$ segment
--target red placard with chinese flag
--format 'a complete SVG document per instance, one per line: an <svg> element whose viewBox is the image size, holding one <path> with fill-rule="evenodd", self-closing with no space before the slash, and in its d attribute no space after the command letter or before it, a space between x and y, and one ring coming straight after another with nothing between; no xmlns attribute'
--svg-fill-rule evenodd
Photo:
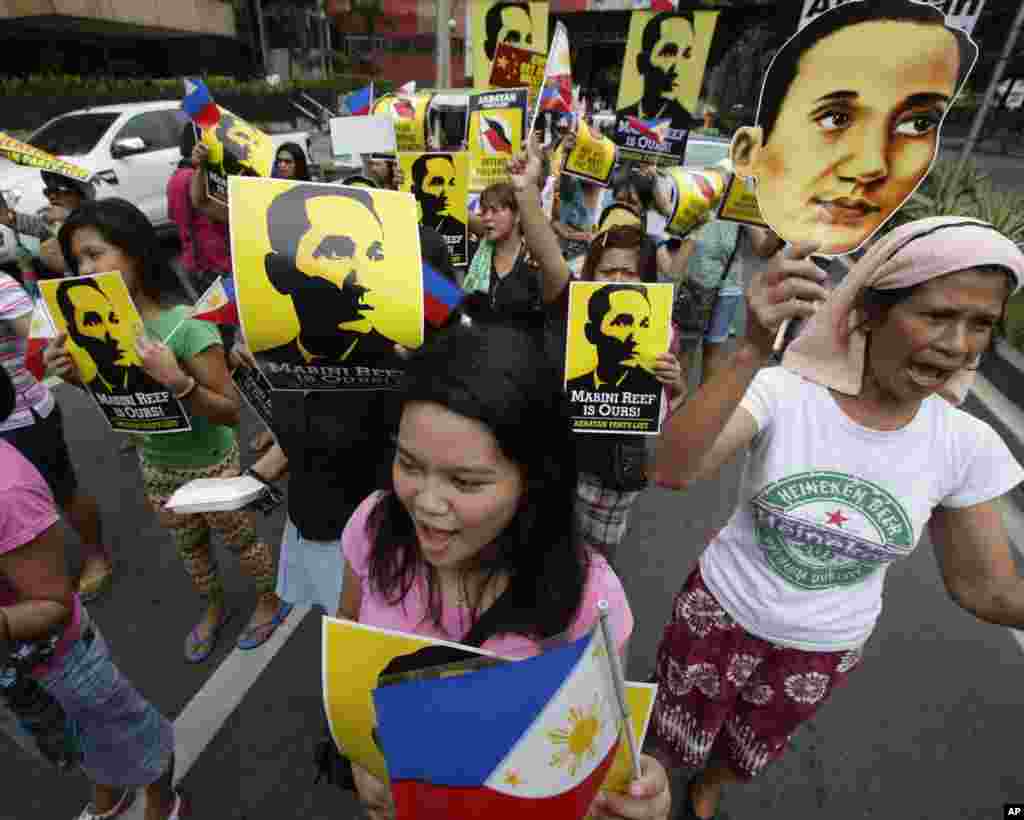
<svg viewBox="0 0 1024 820"><path fill-rule="evenodd" d="M498 45L492 67L490 82L490 88L519 88L526 87L528 91L528 111L532 111L536 104L537 98L544 79L546 55L515 47L506 43L502 43Z"/></svg>

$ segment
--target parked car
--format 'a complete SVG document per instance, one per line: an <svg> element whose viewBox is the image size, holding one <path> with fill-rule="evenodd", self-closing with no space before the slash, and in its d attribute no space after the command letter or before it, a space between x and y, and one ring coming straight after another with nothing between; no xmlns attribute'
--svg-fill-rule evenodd
<svg viewBox="0 0 1024 820"><path fill-rule="evenodd" d="M171 228L167 212L166 187L180 160L179 143L183 122L178 101L156 101L102 106L69 112L51 120L35 131L26 141L36 147L74 163L92 172L98 197L121 197L137 205L160 230ZM47 204L39 171L0 158L0 191L12 206L23 212L34 213ZM13 231L0 226L0 265L14 262L16 245ZM271 134L276 146L292 140L308 147L308 133Z"/></svg>

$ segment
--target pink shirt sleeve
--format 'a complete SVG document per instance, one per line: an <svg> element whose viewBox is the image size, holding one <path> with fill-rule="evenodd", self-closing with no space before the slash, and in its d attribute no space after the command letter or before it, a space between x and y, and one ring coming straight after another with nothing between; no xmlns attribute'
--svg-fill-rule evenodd
<svg viewBox="0 0 1024 820"><path fill-rule="evenodd" d="M345 560L355 574L359 578L365 595L366 584L369 570L369 560L372 547L372 543L367 533L367 523L371 513L384 495L379 491L370 495L358 506L349 519L343 531L341 539L341 546Z"/></svg>
<svg viewBox="0 0 1024 820"><path fill-rule="evenodd" d="M584 591L584 595L578 616L570 627L569 638L575 640L587 633L599 619L598 602L602 600L607 601L609 608L609 618L613 636L620 653L633 630L634 620L623 586L614 571L602 556L595 554L591 556L587 582Z"/></svg>
<svg viewBox="0 0 1024 820"><path fill-rule="evenodd" d="M53 497L44 479L26 459L14 448L5 442L0 442L0 471L5 477L0 486L0 554L13 551L29 543L55 524L58 518Z"/></svg>

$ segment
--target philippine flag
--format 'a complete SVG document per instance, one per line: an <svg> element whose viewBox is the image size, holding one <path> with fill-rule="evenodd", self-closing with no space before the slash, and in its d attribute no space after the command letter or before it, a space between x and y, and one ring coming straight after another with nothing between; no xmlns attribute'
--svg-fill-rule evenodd
<svg viewBox="0 0 1024 820"><path fill-rule="evenodd" d="M182 105L183 109L197 126L205 130L216 126L219 121L220 112L203 80L184 78L185 94Z"/></svg>
<svg viewBox="0 0 1024 820"><path fill-rule="evenodd" d="M490 154L508 154L512 152L512 143L508 131L508 124L498 117L481 114L479 120L481 145L484 152Z"/></svg>
<svg viewBox="0 0 1024 820"><path fill-rule="evenodd" d="M590 634L571 644L525 660L498 664L455 676L405 681L380 687L373 692L378 722L377 735L387 763L397 820L523 820L580 820L586 815L614 759L620 738L620 716L603 636L599 626Z"/></svg>
<svg viewBox="0 0 1024 820"><path fill-rule="evenodd" d="M398 88L398 93L409 95L415 94L417 85L416 81L410 81L403 85Z"/></svg>
<svg viewBox="0 0 1024 820"><path fill-rule="evenodd" d="M192 318L208 321L218 324L239 325L239 318L233 284L232 280L219 277L200 298L193 308Z"/></svg>
<svg viewBox="0 0 1024 820"><path fill-rule="evenodd" d="M627 123L631 129L640 134L654 140L659 143L664 142L671 123L670 119L663 120L651 119L641 119L634 116L627 117Z"/></svg>
<svg viewBox="0 0 1024 820"><path fill-rule="evenodd" d="M425 305L425 318L433 327L441 327L448 319L452 312L461 302L465 294L456 284L439 272L427 262L423 262Z"/></svg>
<svg viewBox="0 0 1024 820"><path fill-rule="evenodd" d="M43 352L49 340L58 336L57 331L44 302L40 301L35 304L30 323L30 330L27 341L25 360L26 369L39 381L43 381L45 377L45 367L43 359Z"/></svg>
<svg viewBox="0 0 1024 820"><path fill-rule="evenodd" d="M343 105L351 115L368 115L373 102L373 84L372 84L351 93L344 98Z"/></svg>

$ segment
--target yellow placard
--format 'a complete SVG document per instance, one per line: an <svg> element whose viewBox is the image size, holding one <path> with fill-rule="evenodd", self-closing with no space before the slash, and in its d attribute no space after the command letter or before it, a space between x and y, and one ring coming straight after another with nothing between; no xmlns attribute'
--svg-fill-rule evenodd
<svg viewBox="0 0 1024 820"><path fill-rule="evenodd" d="M107 272L88 276L38 280L40 292L58 332L67 334L66 350L77 367L83 383L115 432L162 433L186 431L190 429L189 418L181 404L166 387L153 379L144 371L136 350L136 339L143 330L143 322L120 272Z"/></svg>
<svg viewBox="0 0 1024 820"><path fill-rule="evenodd" d="M402 377L394 345L417 349L423 342L423 279L415 198L401 192L315 183L230 177L230 223L236 292L244 335L266 378L279 390L395 389Z"/></svg>
<svg viewBox="0 0 1024 820"><path fill-rule="evenodd" d="M502 0L470 0L472 7L471 13L474 87L483 90L489 88L493 61L500 43L507 43L516 47L538 52L546 52L548 43L548 26L549 6L548 2L506 2Z"/></svg>
<svg viewBox="0 0 1024 820"><path fill-rule="evenodd" d="M470 95L468 130L467 138L470 155L469 192L480 192L490 185L508 180L507 162L522 150L524 134L526 127L526 110L528 93L526 89L485 92Z"/></svg>
<svg viewBox="0 0 1024 820"><path fill-rule="evenodd" d="M490 657L494 654L476 648L396 631L372 627L341 619L324 617L322 634L323 680L324 703L331 734L337 746L353 761L381 779L387 779L386 761L372 736L377 720L371 691L378 686L380 674L393 659L430 646L449 646ZM626 698L638 744L643 745L657 689L655 684L626 682ZM632 764L628 744L622 742L602 788L622 792L632 778Z"/></svg>
<svg viewBox="0 0 1024 820"><path fill-rule="evenodd" d="M382 96L374 102L371 113L378 115L389 115L393 119L397 148L398 152L413 152L427 150L427 136L426 132L427 112L434 94L424 93L411 95L389 94Z"/></svg>
<svg viewBox="0 0 1024 820"><path fill-rule="evenodd" d="M404 177L403 190L416 197L421 224L438 232L446 242L452 265L458 267L468 264L467 223L467 193L469 158L467 152L436 152L432 153L401 153L398 158Z"/></svg>
<svg viewBox="0 0 1024 820"><path fill-rule="evenodd" d="M657 357L669 348L674 285L670 284L574 282L570 285L565 372L565 384L571 408L571 429L576 432L601 433L658 434L664 413L664 390L652 371Z"/></svg>
<svg viewBox="0 0 1024 820"><path fill-rule="evenodd" d="M632 12L617 106L619 116L634 116L642 120L669 120L671 129L685 130L698 123L694 116L719 12L715 11L664 11L636 10Z"/></svg>
<svg viewBox="0 0 1024 820"><path fill-rule="evenodd" d="M563 171L586 180L607 188L617 160L617 147L614 142L579 118L575 147L565 160Z"/></svg>
<svg viewBox="0 0 1024 820"><path fill-rule="evenodd" d="M237 176L271 177L277 151L270 136L231 112L219 106L220 118L216 126L202 131L202 142L209 147L209 156L207 176L210 197L223 204L228 202L228 177Z"/></svg>
<svg viewBox="0 0 1024 820"><path fill-rule="evenodd" d="M767 227L767 223L762 218L758 207L756 193L750 190L743 179L734 174L730 177L723 195L716 215L718 219L761 227Z"/></svg>

